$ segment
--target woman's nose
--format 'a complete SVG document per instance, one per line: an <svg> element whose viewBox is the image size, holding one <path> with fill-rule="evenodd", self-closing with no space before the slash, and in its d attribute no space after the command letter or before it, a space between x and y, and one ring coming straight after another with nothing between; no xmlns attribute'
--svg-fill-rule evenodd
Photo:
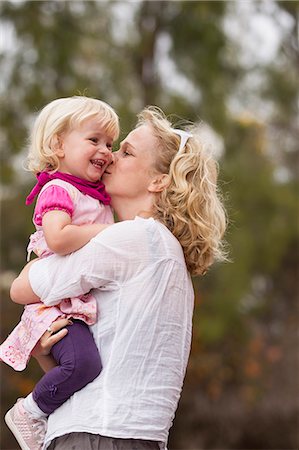
<svg viewBox="0 0 299 450"><path fill-rule="evenodd" d="M111 153L111 160L110 164L114 164L115 162L115 153L113 153L115 152Z"/></svg>
<svg viewBox="0 0 299 450"><path fill-rule="evenodd" d="M119 150L114 152L113 151L112 156L113 156L112 163L116 163L118 159L118 156Z"/></svg>

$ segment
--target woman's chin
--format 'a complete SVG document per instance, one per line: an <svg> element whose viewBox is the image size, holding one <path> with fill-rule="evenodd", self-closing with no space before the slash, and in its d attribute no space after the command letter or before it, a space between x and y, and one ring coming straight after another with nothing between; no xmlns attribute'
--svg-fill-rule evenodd
<svg viewBox="0 0 299 450"><path fill-rule="evenodd" d="M102 178L101 178L104 183L106 184L104 185L109 184L109 179L111 174L110 173L105 171L102 176Z"/></svg>

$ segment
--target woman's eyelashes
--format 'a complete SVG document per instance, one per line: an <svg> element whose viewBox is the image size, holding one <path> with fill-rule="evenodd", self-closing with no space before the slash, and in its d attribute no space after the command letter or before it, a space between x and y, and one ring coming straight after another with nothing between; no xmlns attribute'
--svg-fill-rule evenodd
<svg viewBox="0 0 299 450"><path fill-rule="evenodd" d="M129 152L131 151L128 151L126 147L120 149L120 154L124 157L130 156L133 155Z"/></svg>

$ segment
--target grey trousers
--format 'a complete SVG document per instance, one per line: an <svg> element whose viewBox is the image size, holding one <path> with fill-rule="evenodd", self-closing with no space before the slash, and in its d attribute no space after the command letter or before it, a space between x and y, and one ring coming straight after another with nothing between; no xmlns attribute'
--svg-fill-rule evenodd
<svg viewBox="0 0 299 450"><path fill-rule="evenodd" d="M87 433L70 433L57 438L53 440L47 450L159 450L159 446L158 442L146 440L113 438Z"/></svg>

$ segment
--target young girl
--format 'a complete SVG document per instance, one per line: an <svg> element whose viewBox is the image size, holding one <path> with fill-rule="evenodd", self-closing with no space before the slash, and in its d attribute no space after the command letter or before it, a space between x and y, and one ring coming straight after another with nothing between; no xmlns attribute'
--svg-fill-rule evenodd
<svg viewBox="0 0 299 450"><path fill-rule="evenodd" d="M106 227L113 223L113 216L110 206L110 199L100 179L105 170L112 160L112 143L119 135L119 126L118 117L112 108L102 101L81 96L54 100L43 109L38 116L32 131L28 160L28 168L36 174L38 181L26 200L26 204L31 204L37 195L33 221L37 231L29 238L28 255L33 251L39 257L44 257L54 254L65 255L75 251L84 245ZM51 354L58 365L46 373L27 397L18 401L6 417L7 424L14 433L14 424L10 416L12 410L17 407L20 414L28 418L28 427L36 426L35 438L40 436L40 442L23 442L21 437L15 434L22 448L31 450L41 448L46 421L44 419L56 409L74 393L96 378L101 370L101 360L88 325L96 323L97 317L96 299L90 293L81 297L64 299L58 306L47 307L41 303L36 303L26 306L20 322L0 348L0 358L16 370L24 370L34 346L46 330L52 335L51 324L59 317L72 318L66 336L52 348ZM65 297L62 291L61 298Z"/></svg>

